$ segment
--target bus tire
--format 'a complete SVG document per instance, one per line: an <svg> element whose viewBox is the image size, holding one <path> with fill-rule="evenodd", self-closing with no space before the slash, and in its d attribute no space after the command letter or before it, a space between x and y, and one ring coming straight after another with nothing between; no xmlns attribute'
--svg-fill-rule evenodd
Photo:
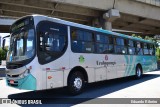
<svg viewBox="0 0 160 107"><path fill-rule="evenodd" d="M68 83L68 89L70 93L70 94L75 95L77 95L81 93L85 85L85 79L83 73L79 72L80 71L76 71L74 72L69 76Z"/></svg>
<svg viewBox="0 0 160 107"><path fill-rule="evenodd" d="M140 79L141 78L143 73L142 74L142 70L141 66L137 66L136 69L136 74L135 72L136 76L135 74L136 79Z"/></svg>

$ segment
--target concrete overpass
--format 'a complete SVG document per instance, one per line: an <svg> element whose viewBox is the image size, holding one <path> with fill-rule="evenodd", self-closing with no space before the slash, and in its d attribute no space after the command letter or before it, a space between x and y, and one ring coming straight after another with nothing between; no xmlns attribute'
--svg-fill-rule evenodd
<svg viewBox="0 0 160 107"><path fill-rule="evenodd" d="M57 17L63 19L75 22L93 26L106 28L111 27L115 29L127 30L139 32L142 32L146 34L160 34L160 0L0 0L0 16L3 16L11 18L17 18L25 15L32 14L41 14L53 17ZM111 9L115 9L119 11L120 15L121 16L117 18L113 20L112 21L112 17L106 18L103 17L105 13L109 13ZM1 33L3 30L0 29Z"/></svg>
<svg viewBox="0 0 160 107"><path fill-rule="evenodd" d="M9 32L10 25L16 20L16 19L5 17L0 16L0 32L6 32L4 33Z"/></svg>

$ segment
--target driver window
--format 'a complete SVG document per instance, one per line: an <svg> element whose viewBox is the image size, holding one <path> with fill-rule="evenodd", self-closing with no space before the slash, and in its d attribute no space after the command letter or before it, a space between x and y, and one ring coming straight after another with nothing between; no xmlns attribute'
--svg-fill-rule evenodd
<svg viewBox="0 0 160 107"><path fill-rule="evenodd" d="M45 34L45 47L46 45L45 49L48 51L58 52L62 52L65 46L66 42L65 43L66 39L64 35L61 35L57 33L57 34L52 32L48 33L47 31Z"/></svg>

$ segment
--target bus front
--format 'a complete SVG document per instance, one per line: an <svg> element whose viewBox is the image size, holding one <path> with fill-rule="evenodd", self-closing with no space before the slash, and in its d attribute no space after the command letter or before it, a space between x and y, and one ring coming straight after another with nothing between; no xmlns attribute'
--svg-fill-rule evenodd
<svg viewBox="0 0 160 107"><path fill-rule="evenodd" d="M36 73L33 72L33 68L32 64L36 58L36 44L35 46L36 38L35 34L34 20L32 16L27 16L16 21L11 27L10 32L11 34L10 39L10 43L9 50L7 55L6 64L7 71L6 72L6 79L7 85L17 88L21 89L36 90L37 87L36 86L37 83L36 78Z"/></svg>

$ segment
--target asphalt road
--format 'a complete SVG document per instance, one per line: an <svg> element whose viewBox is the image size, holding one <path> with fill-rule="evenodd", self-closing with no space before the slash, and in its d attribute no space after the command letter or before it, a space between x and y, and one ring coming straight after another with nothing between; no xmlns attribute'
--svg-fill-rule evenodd
<svg viewBox="0 0 160 107"><path fill-rule="evenodd" d="M85 89L83 93L77 96L69 96L67 91L66 88L41 91L33 91L21 90L13 88L6 86L5 81L6 80L0 80L0 98L11 98L28 99L26 98L33 99L41 99L45 100L45 103L49 103L44 107L49 106L53 107L53 103L55 107L56 106L67 106L65 107L74 106L78 107L91 106L106 106L106 104L95 105L91 104L85 104L88 103L92 103L95 99L102 98L121 98L119 99L126 98L160 98L160 71L156 71L145 74L142 79L136 80L132 77L130 77L100 82L89 84ZM160 105L158 104L139 104L141 105L135 104L130 104L126 105L122 104L120 105L116 104L107 104L107 107L109 106L113 107L117 106L128 107L136 107L140 106L141 107L159 107ZM6 105L9 106L13 106L11 107L18 106L27 106L25 105ZM38 107L41 106L45 106L43 105L34 105ZM61 103L59 104L56 103Z"/></svg>
<svg viewBox="0 0 160 107"><path fill-rule="evenodd" d="M0 81L5 75L5 66L1 66L0 64Z"/></svg>

